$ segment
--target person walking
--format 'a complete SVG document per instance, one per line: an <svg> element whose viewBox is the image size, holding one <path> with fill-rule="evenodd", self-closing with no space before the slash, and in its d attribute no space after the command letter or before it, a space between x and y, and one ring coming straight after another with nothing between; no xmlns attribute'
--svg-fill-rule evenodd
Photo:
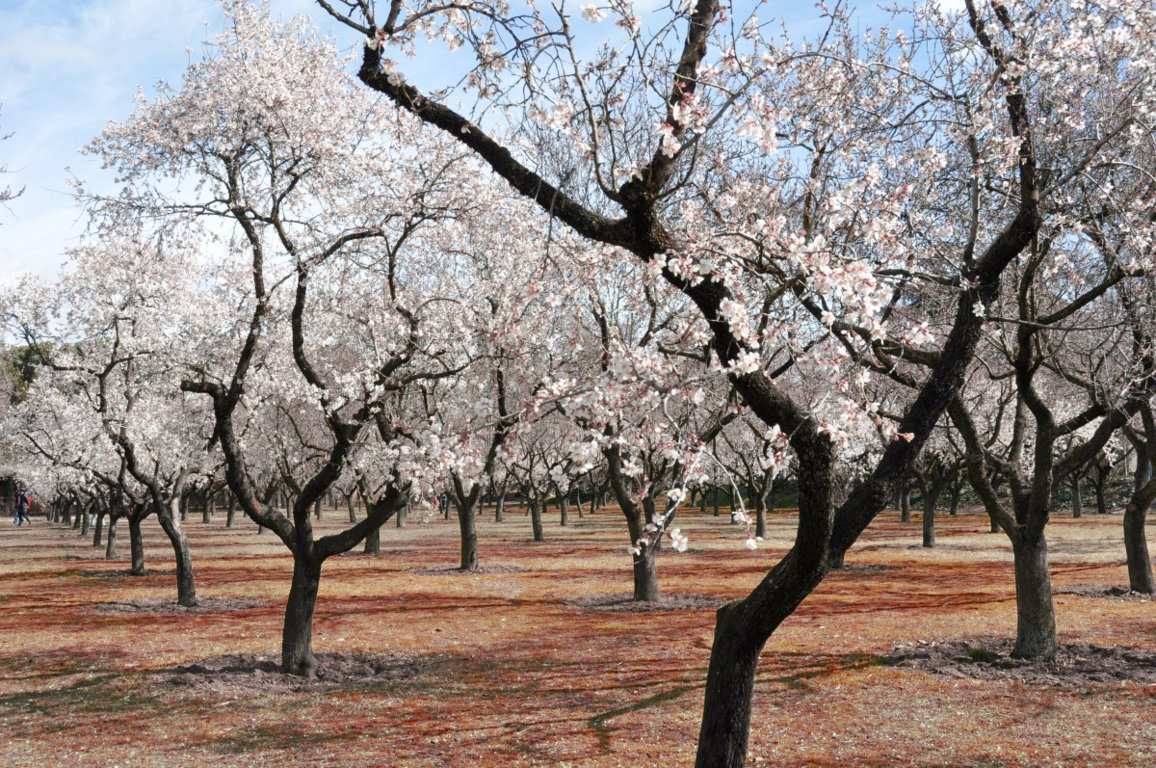
<svg viewBox="0 0 1156 768"><path fill-rule="evenodd" d="M27 493L22 491L18 495L16 503L15 515L13 524L19 526L26 522L30 524L30 520L27 513L31 500Z"/></svg>

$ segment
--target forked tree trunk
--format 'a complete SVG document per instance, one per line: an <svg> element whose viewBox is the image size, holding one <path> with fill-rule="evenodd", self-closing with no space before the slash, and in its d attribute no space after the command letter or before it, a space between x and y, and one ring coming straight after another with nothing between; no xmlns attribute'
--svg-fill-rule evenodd
<svg viewBox="0 0 1156 768"><path fill-rule="evenodd" d="M656 549L652 547L645 547L640 554L636 555L633 560L633 600L637 602L649 602L659 599L660 593L656 563Z"/></svg>
<svg viewBox="0 0 1156 768"><path fill-rule="evenodd" d="M310 553L294 553L294 570L284 618L282 649L282 672L310 678L314 676L314 659L311 645L313 620L321 572L321 563Z"/></svg>
<svg viewBox="0 0 1156 768"><path fill-rule="evenodd" d="M132 515L128 518L130 539L130 548L131 564L130 575L139 576L145 573L143 542L141 530L141 518L136 515Z"/></svg>
<svg viewBox="0 0 1156 768"><path fill-rule="evenodd" d="M1156 584L1154 580L1152 563L1147 545L1145 528L1148 505L1138 502L1134 497L1125 508L1123 523L1123 528L1130 587L1131 591L1149 594L1156 593Z"/></svg>
<svg viewBox="0 0 1156 768"><path fill-rule="evenodd" d="M533 540L536 542L544 542L544 532L543 528L540 504L536 499L529 500L529 513L531 518L533 534Z"/></svg>
<svg viewBox="0 0 1156 768"><path fill-rule="evenodd" d="M1041 534L1034 540L1021 533L1012 540L1013 547L1017 610L1017 634L1012 656L1018 658L1049 660L1055 657L1057 650L1057 641L1053 599L1049 572L1046 539Z"/></svg>

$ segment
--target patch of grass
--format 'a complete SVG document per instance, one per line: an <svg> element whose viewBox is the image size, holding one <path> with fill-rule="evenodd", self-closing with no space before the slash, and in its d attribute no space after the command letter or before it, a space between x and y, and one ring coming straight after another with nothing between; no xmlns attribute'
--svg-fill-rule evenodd
<svg viewBox="0 0 1156 768"><path fill-rule="evenodd" d="M989 650L981 648L968 648L967 653L970 660L976 663L993 663L999 660L1001 657L999 653Z"/></svg>

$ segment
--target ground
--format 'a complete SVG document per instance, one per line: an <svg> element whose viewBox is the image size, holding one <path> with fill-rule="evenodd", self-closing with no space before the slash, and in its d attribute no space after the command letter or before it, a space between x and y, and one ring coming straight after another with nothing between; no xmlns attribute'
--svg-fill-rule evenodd
<svg viewBox="0 0 1156 768"><path fill-rule="evenodd" d="M774 515L768 540L756 553L742 547L746 535L723 516L684 514L678 522L690 537L690 552L660 555L660 585L672 599L662 610L622 611L630 586L625 523L610 508L561 528L551 512L545 544L531 542L529 520L518 511L480 525L481 573L457 573L457 523L437 520L384 529L380 557L348 554L325 564L315 626L319 679L287 681L274 670L292 561L278 541L244 521L231 530L193 518L187 523L202 605L194 611L176 608L172 556L154 520L146 522L148 575L127 575L127 529L120 534L121 559L108 561L75 531L34 518L34 526L0 530L0 751L0 765L132 768L202 766L675 766L692 765L716 605L747 593L792 540L794 520L789 512ZM1108 592L1127 584L1119 515L1054 520L1049 530L1062 656L1057 666L1027 669L1004 658L1016 622L1010 548L979 513L941 518L938 549L921 549L919 525L884 514L848 554L849 569L833 574L770 639L759 668L748 766L1108 766L1156 764L1156 613L1150 600ZM322 529L340 525L339 512L327 511Z"/></svg>

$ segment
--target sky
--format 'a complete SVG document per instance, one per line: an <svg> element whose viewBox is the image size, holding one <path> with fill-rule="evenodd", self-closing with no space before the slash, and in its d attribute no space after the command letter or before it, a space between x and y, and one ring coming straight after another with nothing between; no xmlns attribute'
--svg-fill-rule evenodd
<svg viewBox="0 0 1156 768"><path fill-rule="evenodd" d="M0 208L0 286L29 271L49 280L59 273L68 248L78 243L85 224L70 194L69 177L81 178L90 191L112 192L112 175L101 169L99 161L79 152L111 120L123 120L131 114L138 88L150 96L158 79L176 84L205 41L215 36L223 26L223 11L216 0L13 0L0 0L0 134L0 163L9 172L0 178L0 187L24 188L24 194ZM310 0L271 0L274 13L285 18L302 11L321 23L323 15ZM808 2L770 0L770 12L803 11L813 16ZM351 47L361 45L355 31L329 23L328 30Z"/></svg>

